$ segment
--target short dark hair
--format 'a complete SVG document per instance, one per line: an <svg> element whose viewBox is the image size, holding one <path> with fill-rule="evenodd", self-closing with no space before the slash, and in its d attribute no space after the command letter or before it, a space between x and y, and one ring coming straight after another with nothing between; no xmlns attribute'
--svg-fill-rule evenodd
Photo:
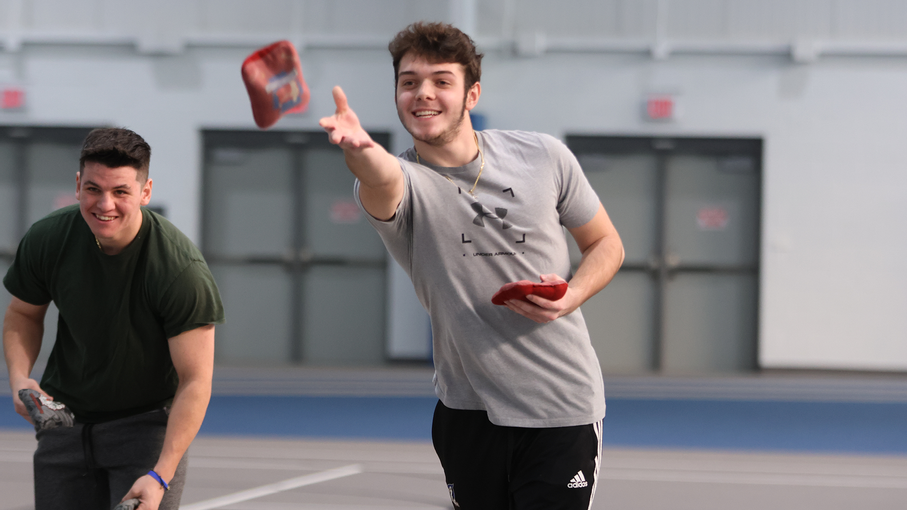
<svg viewBox="0 0 907 510"><path fill-rule="evenodd" d="M407 53L412 52L416 55L425 58L434 63L458 63L464 66L465 74L465 85L467 90L481 79L481 62L483 54L477 53L474 41L464 33L452 25L441 23L416 22L399 32L391 41L388 46L393 59L395 88L399 73L399 65L402 59Z"/></svg>
<svg viewBox="0 0 907 510"><path fill-rule="evenodd" d="M136 169L138 173L137 179L143 183L148 177L151 153L151 149L148 143L138 134L128 129L122 128L99 128L91 131L86 138L81 149L79 172L83 170L86 162L92 162L99 163L110 168L128 166Z"/></svg>

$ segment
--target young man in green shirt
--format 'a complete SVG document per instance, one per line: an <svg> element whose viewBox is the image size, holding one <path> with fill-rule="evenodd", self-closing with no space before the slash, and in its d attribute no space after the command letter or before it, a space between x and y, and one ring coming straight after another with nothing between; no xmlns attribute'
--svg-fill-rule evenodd
<svg viewBox="0 0 907 510"><path fill-rule="evenodd" d="M84 141L76 183L77 206L61 208L35 223L21 241L14 261L3 281L13 298L4 318L3 344L16 411L31 422L26 408L18 398L19 390L33 389L70 408L76 424L37 431L38 447L34 457L36 509L66 508L107 509L124 499L139 498L142 509L178 509L186 468L185 452L200 428L210 398L214 351L214 325L224 322L223 306L214 280L199 250L165 218L143 208L151 199L152 181L148 177L151 149L139 135L124 128L94 129ZM59 311L58 334L40 384L30 376L42 343L45 313L52 300Z"/></svg>

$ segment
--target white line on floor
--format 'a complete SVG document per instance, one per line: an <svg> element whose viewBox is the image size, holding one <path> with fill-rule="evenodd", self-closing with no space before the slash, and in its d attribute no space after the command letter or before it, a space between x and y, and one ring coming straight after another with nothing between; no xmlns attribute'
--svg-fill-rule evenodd
<svg viewBox="0 0 907 510"><path fill-rule="evenodd" d="M302 476L271 484L187 505L181 506L179 510L210 510L280 492L357 474L364 472L362 467L359 463L338 468Z"/></svg>

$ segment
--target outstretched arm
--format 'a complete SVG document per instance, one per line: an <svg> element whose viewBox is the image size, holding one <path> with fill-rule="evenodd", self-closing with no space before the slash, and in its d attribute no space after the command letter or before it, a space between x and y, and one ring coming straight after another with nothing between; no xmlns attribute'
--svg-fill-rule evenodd
<svg viewBox="0 0 907 510"><path fill-rule="evenodd" d="M41 348L44 329L44 318L49 305L32 305L13 296L5 316L3 327L3 347L9 375L9 380L15 411L30 422L32 421L25 406L18 398L18 392L22 389L33 389L49 397L39 386L38 382L30 378L30 374Z"/></svg>
<svg viewBox="0 0 907 510"><path fill-rule="evenodd" d="M359 193L362 204L368 213L379 220L387 220L393 217L404 192L404 180L399 161L378 144L374 142L362 127L354 111L349 107L346 96L340 87L336 86L333 90L333 96L336 106L335 115L321 119L319 124L328 133L329 141L343 149L347 166L360 182Z"/></svg>
<svg viewBox="0 0 907 510"><path fill-rule="evenodd" d="M167 484L172 480L179 462L196 436L204 418L210 398L213 373L214 347L214 326L203 326L178 335L169 340L170 353L179 381L169 417L162 451L156 464L153 469ZM140 510L157 510L165 491L158 481L145 474L137 480L122 500L137 498L141 501Z"/></svg>
<svg viewBox="0 0 907 510"><path fill-rule="evenodd" d="M591 221L582 226L569 229L582 253L582 259L576 273L571 280L566 295L558 301L551 301L535 295L526 296L532 303L518 300L508 301L506 304L510 309L539 323L546 323L573 312L587 300L603 289L611 280L624 260L624 249L619 236L604 208L601 204L598 211ZM558 275L540 275L543 282L563 281Z"/></svg>

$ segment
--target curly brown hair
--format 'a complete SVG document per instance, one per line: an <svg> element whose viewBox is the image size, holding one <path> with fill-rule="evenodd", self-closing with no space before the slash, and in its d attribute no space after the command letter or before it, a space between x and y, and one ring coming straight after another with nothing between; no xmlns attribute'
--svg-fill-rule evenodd
<svg viewBox="0 0 907 510"><path fill-rule="evenodd" d="M481 61L484 55L477 52L474 41L464 33L452 25L436 22L417 22L410 25L396 35L387 46L393 59L395 87L398 79L400 61L407 53L412 52L416 55L425 58L434 63L458 63L463 65L465 73L465 85L467 90L480 81L481 73Z"/></svg>
<svg viewBox="0 0 907 510"><path fill-rule="evenodd" d="M151 149L148 143L138 134L128 129L122 128L99 128L91 131L84 141L80 156L80 174L84 167L86 162L95 162L110 168L128 166L136 169L138 173L137 178L140 182L144 182L148 177L151 153Z"/></svg>

